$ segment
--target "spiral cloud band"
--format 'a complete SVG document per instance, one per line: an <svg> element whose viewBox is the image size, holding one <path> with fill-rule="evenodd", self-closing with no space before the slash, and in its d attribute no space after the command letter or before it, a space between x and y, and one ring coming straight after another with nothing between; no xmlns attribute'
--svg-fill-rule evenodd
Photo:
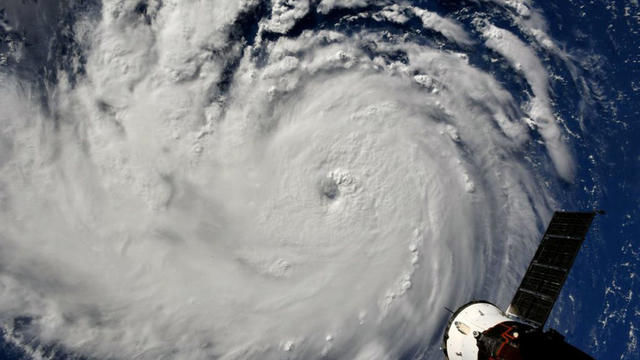
<svg viewBox="0 0 640 360"><path fill-rule="evenodd" d="M487 3L511 28L494 22L495 14L466 14L463 21L426 7L359 0L287 1L149 1L107 0L91 6L69 1L61 5L9 3L3 25L6 35L21 31L43 42L72 41L62 53L51 44L43 56L17 37L3 53L5 69L0 72L0 278L0 318L6 337L37 357L55 354L48 346L95 358L182 359L302 359L325 358L389 359L437 353L446 311L479 296L503 305L508 301L554 204L549 182L573 179L573 160L552 106L548 74L540 54L567 59L545 32L544 20L528 1L509 0ZM527 91L514 93L487 63L497 64ZM39 65L55 73L29 71ZM475 56L482 49L489 58Z"/></svg>

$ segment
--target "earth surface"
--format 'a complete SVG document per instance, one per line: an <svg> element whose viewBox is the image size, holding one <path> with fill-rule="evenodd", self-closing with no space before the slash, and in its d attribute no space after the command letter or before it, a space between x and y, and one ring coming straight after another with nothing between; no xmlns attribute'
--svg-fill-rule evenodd
<svg viewBox="0 0 640 360"><path fill-rule="evenodd" d="M4 0L0 5L0 327L0 359L108 359L213 358L236 359L437 359L447 311L474 299L485 299L506 308L553 210L606 210L597 217L547 324L565 335L568 341L598 359L640 359L639 243L640 233L640 6L637 1L405 1L330 0L314 1L74 1L48 2Z"/></svg>

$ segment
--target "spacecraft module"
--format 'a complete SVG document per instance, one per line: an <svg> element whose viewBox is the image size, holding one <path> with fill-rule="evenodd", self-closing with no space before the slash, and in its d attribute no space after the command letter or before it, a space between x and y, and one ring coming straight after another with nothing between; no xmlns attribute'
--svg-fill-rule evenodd
<svg viewBox="0 0 640 360"><path fill-rule="evenodd" d="M458 308L451 317L445 329L442 348L447 360L508 360L557 359L594 360L590 356L565 341L564 336L552 329L544 330L544 325L552 309L584 240L593 219L597 212L555 212L539 246L506 312L486 301L472 301Z"/></svg>

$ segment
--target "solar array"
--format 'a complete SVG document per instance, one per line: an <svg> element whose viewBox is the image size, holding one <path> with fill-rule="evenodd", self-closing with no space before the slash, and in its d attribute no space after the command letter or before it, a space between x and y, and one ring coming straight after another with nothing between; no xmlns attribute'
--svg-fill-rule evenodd
<svg viewBox="0 0 640 360"><path fill-rule="evenodd" d="M544 325L554 305L576 257L585 238L596 212L555 212L532 261L508 309L507 313L518 317L540 327Z"/></svg>

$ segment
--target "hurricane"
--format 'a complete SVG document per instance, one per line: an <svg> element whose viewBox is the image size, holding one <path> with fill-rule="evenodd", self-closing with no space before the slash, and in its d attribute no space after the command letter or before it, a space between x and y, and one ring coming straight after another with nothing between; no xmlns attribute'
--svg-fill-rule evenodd
<svg viewBox="0 0 640 360"><path fill-rule="evenodd" d="M574 137L559 112L551 84L560 81L588 99L574 55L547 33L547 19L531 0L404 2L356 0L189 1L167 0L60 1L56 2L6 1L0 17L0 319L5 337L38 359L66 354L95 359L389 359L436 358L448 311L476 297L506 306L558 201L557 187L575 182ZM562 80L552 67L563 69Z"/></svg>

